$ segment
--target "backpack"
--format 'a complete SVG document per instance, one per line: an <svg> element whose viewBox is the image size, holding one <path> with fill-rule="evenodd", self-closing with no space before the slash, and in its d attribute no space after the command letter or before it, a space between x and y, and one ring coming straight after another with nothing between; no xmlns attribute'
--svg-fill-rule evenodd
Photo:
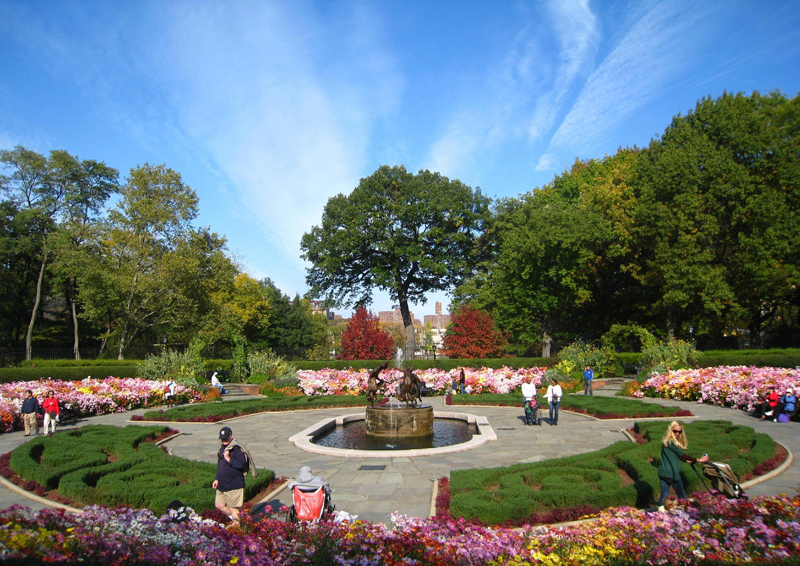
<svg viewBox="0 0 800 566"><path fill-rule="evenodd" d="M245 478L248 472L252 473L253 478L257 478L257 470L250 454L248 450L243 446L234 440L232 441L229 449L231 450L235 447L238 446L244 455L246 463L243 472Z"/></svg>

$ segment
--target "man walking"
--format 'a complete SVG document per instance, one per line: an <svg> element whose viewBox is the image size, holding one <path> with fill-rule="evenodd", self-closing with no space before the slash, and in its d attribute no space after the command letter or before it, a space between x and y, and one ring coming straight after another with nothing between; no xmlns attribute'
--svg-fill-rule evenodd
<svg viewBox="0 0 800 566"><path fill-rule="evenodd" d="M594 371L587 365L583 373L584 379L584 395L593 396L593 389L592 387L594 375Z"/></svg>
<svg viewBox="0 0 800 566"><path fill-rule="evenodd" d="M218 463L216 477L212 484L212 488L216 489L215 505L218 509L232 520L234 524L239 524L239 513L244 501L245 473L251 468L255 478L256 475L255 466L249 465L252 461L248 452L233 438L231 428L223 427L220 431L219 435L221 446L218 452Z"/></svg>
<svg viewBox="0 0 800 566"><path fill-rule="evenodd" d="M24 399L22 403L21 412L23 419L23 421L25 436L29 436L32 428L34 436L38 435L39 431L37 418L37 414L39 410L39 406L38 399L32 396L32 391L26 389Z"/></svg>

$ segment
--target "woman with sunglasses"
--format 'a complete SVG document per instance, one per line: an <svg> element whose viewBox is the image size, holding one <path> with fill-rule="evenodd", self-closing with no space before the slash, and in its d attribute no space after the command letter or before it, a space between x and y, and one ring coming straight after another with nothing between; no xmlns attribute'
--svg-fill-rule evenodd
<svg viewBox="0 0 800 566"><path fill-rule="evenodd" d="M57 419L59 415L59 404L53 390L47 392L46 397L42 403L42 408L44 411L44 434L48 436L48 429L50 437L56 430ZM52 424L52 429L50 430L50 426Z"/></svg>
<svg viewBox="0 0 800 566"><path fill-rule="evenodd" d="M669 493L670 487L674 488L679 499L686 499L686 493L680 475L680 461L691 463L700 462L707 462L709 458L705 455L696 459L684 453L688 446L688 439L681 423L674 420L669 426L662 442L660 463L658 472L661 493L657 504L661 509Z"/></svg>

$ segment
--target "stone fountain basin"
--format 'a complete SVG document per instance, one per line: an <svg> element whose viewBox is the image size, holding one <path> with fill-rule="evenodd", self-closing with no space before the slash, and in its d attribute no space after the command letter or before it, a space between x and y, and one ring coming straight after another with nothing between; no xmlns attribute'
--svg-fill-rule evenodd
<svg viewBox="0 0 800 566"><path fill-rule="evenodd" d="M434 409L429 405L410 407L403 405L391 405L367 406L365 414L367 435L386 438L401 437L420 437L429 436L434 433Z"/></svg>
<svg viewBox="0 0 800 566"><path fill-rule="evenodd" d="M409 457L427 456L464 451L472 449L498 438L486 417L463 413L435 411L433 416L437 419L459 419L476 426L477 432L469 441L455 445L432 448L405 450L362 450L333 448L322 446L312 443L313 438L337 426L343 426L347 423L365 419L365 413L359 413L324 419L312 425L300 432L290 437L289 441L299 448L312 453L342 457L364 458Z"/></svg>

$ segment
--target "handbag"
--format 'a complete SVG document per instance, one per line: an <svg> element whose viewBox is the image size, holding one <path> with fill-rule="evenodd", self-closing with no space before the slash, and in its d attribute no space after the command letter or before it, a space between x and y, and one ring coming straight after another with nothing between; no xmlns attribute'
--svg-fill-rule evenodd
<svg viewBox="0 0 800 566"><path fill-rule="evenodd" d="M786 423L790 422L790 414L788 413L780 413L777 419L778 424L779 423Z"/></svg>

